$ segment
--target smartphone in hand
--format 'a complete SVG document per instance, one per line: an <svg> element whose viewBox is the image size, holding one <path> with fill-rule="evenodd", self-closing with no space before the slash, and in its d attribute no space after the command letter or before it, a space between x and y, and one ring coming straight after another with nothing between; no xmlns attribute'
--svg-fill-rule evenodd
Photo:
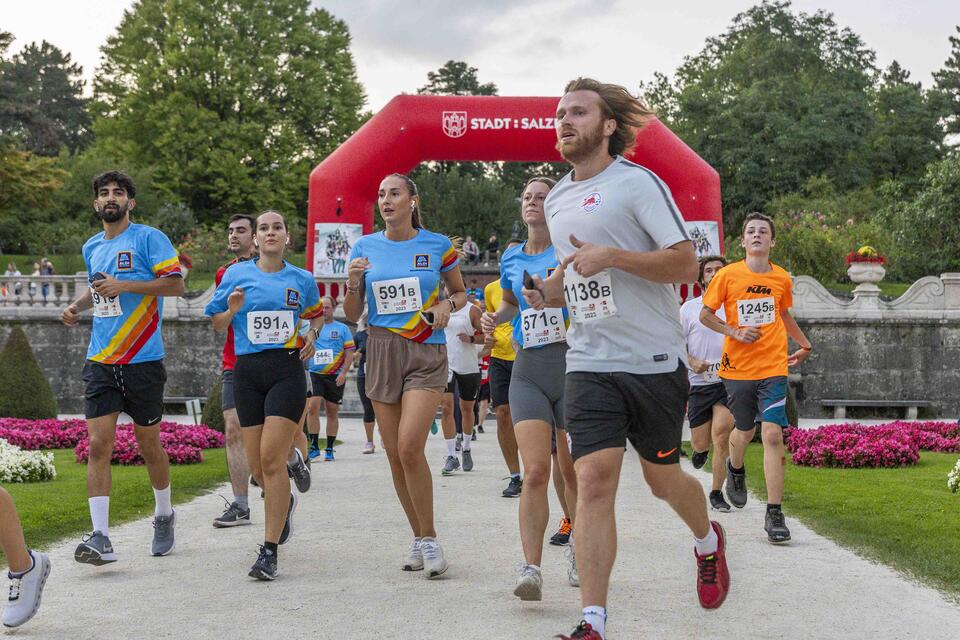
<svg viewBox="0 0 960 640"><path fill-rule="evenodd" d="M93 274L91 278L91 282L93 282L99 280L106 279L107 275L102 272L97 272Z"/></svg>
<svg viewBox="0 0 960 640"><path fill-rule="evenodd" d="M432 326L434 323L434 313L427 311L420 311L420 316L423 320L423 321Z"/></svg>
<svg viewBox="0 0 960 640"><path fill-rule="evenodd" d="M531 290L536 290L535 284L531 276L527 270L524 270L522 275L524 288Z"/></svg>

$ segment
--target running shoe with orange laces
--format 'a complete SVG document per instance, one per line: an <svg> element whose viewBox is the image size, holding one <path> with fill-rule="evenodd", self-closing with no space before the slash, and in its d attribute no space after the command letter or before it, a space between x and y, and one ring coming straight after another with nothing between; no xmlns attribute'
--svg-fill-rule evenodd
<svg viewBox="0 0 960 640"><path fill-rule="evenodd" d="M596 631L593 628L590 624L585 621L581 621L577 627L570 636L562 635L556 635L555 638L562 640L603 640L602 636Z"/></svg>
<svg viewBox="0 0 960 640"><path fill-rule="evenodd" d="M572 528L570 520L565 517L560 520L559 530L550 538L550 545L563 546L568 544Z"/></svg>
<svg viewBox="0 0 960 640"><path fill-rule="evenodd" d="M729 589L729 574L725 558L725 533L723 527L716 521L710 522L718 538L717 550L713 553L701 556L694 550L698 566L697 589L698 597L702 607L708 609L718 608L724 601Z"/></svg>

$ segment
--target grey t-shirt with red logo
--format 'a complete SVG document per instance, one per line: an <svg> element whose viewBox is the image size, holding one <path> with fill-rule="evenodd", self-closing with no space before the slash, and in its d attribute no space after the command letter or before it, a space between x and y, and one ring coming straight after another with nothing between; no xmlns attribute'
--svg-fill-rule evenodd
<svg viewBox="0 0 960 640"><path fill-rule="evenodd" d="M622 372L637 374L668 373L676 370L679 362L687 364L685 338L680 324L678 296L673 285L653 282L617 269L609 269L609 282L604 278L580 279L569 265L564 275L567 303L585 309L579 322L574 316L567 334L567 371ZM551 190L545 202L546 220L559 261L575 250L570 239L571 234L583 241L638 252L658 251L690 239L685 224L667 187L653 172L617 155L609 166L591 179L574 181L570 172Z"/></svg>

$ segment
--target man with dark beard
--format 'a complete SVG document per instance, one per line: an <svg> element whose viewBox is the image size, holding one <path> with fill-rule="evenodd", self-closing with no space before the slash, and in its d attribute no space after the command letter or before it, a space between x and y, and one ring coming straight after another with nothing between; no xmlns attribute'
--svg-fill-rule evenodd
<svg viewBox="0 0 960 640"><path fill-rule="evenodd" d="M567 305L572 321L567 336L564 416L578 483L575 531L583 620L570 638L601 640L605 637L607 593L616 551L615 497L627 441L639 454L643 474L653 494L669 504L693 534L698 567L697 590L702 608L718 608L726 596L729 580L724 554L724 532L718 523L709 521L702 485L678 466L684 413L688 392L686 345L680 322L678 297L672 283L695 281L698 271L696 256L682 219L666 185L652 172L621 157L633 148L637 132L653 113L623 87L582 78L568 84L556 110L557 148L573 169L551 190L544 204L546 221L560 261L559 268L547 278L533 277L534 288L522 290L532 307Z"/></svg>
<svg viewBox="0 0 960 640"><path fill-rule="evenodd" d="M151 554L165 556L173 550L175 515L172 506L168 455L161 446L158 424L162 419L165 375L161 327L164 296L180 296L185 292L178 253L165 234L155 228L130 222L129 213L135 206L135 185L130 177L115 170L97 176L93 182L94 208L103 223L103 231L86 241L82 251L91 285L61 313L61 321L68 326L78 325L80 311L93 308L93 326L83 374L89 444L87 483L93 531L76 547L75 560L99 566L117 560L109 535L110 466L118 417L121 411L133 418L139 451L145 462L156 502Z"/></svg>

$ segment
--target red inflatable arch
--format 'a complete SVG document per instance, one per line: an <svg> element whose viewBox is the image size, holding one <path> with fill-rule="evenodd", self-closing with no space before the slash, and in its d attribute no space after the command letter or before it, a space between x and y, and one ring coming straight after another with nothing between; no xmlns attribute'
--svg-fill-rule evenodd
<svg viewBox="0 0 960 640"><path fill-rule="evenodd" d="M443 96L400 95L396 97L312 171L309 184L307 269L313 269L316 223L361 223L365 234L372 230L378 187L384 176L393 172L406 173L423 161L507 161L540 162L562 160L555 148L556 136L553 122L559 98L552 97ZM655 172L669 187L683 216L688 222L703 221L715 251L720 250L723 236L719 177L717 172L658 120L653 120L639 132L635 149L630 158ZM334 286L331 295L337 295L339 287ZM701 251L709 249L702 243Z"/></svg>

